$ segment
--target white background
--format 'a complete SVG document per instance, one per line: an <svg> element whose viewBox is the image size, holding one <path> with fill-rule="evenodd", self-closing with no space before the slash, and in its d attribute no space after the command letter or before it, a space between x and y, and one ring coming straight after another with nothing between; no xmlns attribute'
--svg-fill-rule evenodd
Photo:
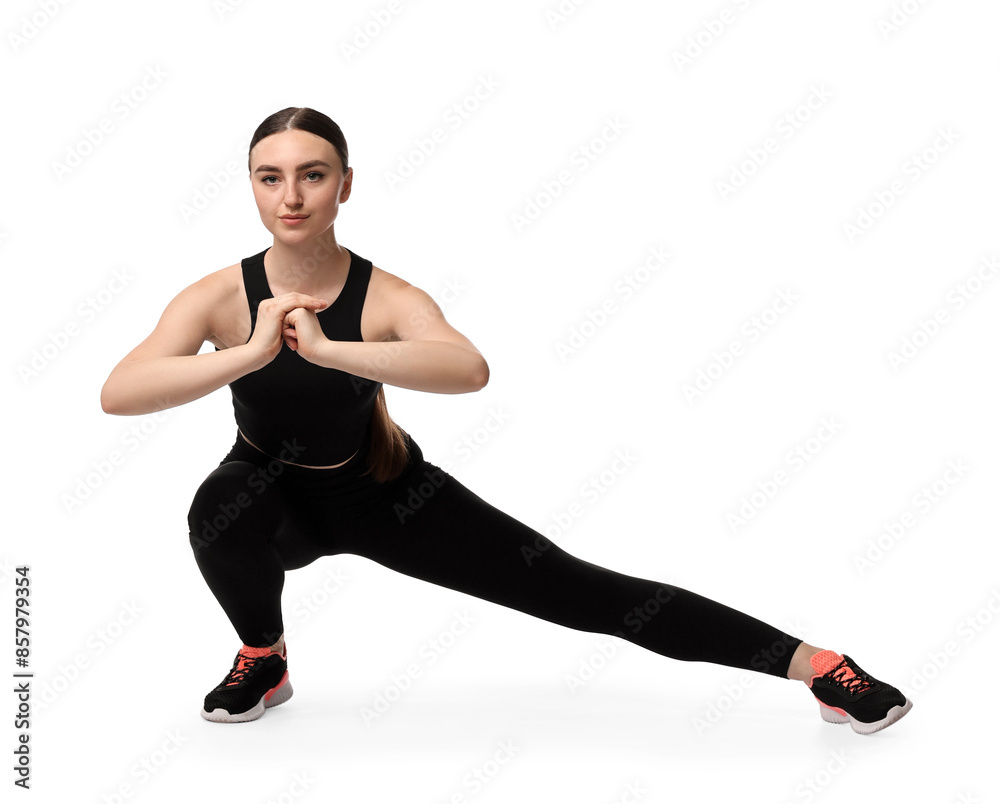
<svg viewBox="0 0 1000 804"><path fill-rule="evenodd" d="M3 11L4 185L0 222L6 354L2 605L12 634L15 565L32 566L32 793L38 801L385 801L697 801L996 800L999 790L978 731L992 721L1000 595L996 519L998 387L995 362L1000 284L987 267L997 259L997 7L990 3L613 3L303 2L50 3L15 1ZM342 125L355 171L353 194L336 221L337 241L440 298L446 317L487 356L492 379L480 393L447 397L387 387L389 410L435 461L484 498L590 562L697 591L856 659L869 673L902 687L916 704L904 721L870 738L824 723L804 685L722 666L674 661L618 639L566 628L394 573L356 555L325 559L287 576L284 603L295 697L250 725L221 726L198 717L202 697L226 672L240 643L197 571L184 520L193 492L235 439L228 388L157 417L117 418L101 412L99 390L117 360L149 333L167 302L191 281L270 246L246 180L246 144L261 119L288 105L314 106ZM368 725L361 715L411 662L422 674ZM740 527L730 517L779 470L788 480ZM461 613L476 620L431 666L420 657ZM387 179L437 127L445 138L395 187ZM4 785L12 784L15 695L5 695ZM655 247L672 255L657 271L640 271ZM574 695L566 679L600 664ZM629 299L616 289L628 277L645 279ZM617 450L635 456L626 472L613 473ZM588 314L610 301L614 310L598 327ZM95 146L87 138L105 117L112 127ZM575 503L582 513L566 528L554 524ZM746 179L734 192L719 189L738 172ZM532 199L547 208L523 226ZM702 395L685 397L702 372ZM16 670L9 640L2 665ZM906 338L915 349L894 366Z"/></svg>

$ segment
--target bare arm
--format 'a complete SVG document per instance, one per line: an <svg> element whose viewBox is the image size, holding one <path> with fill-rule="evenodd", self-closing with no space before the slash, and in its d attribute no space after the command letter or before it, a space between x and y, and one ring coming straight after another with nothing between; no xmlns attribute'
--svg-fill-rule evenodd
<svg viewBox="0 0 1000 804"><path fill-rule="evenodd" d="M389 323L390 333L388 339L378 342L332 341L324 337L314 313L297 309L286 317L292 328L285 330L285 336L304 358L318 365L341 370L365 378L414 390L442 393L464 393L479 390L488 383L489 369L486 360L471 341L447 322L439 306L425 291L400 280L392 285L381 301Z"/></svg>
<svg viewBox="0 0 1000 804"><path fill-rule="evenodd" d="M166 307L152 333L121 360L108 377L101 391L101 405L105 412L120 415L138 415L181 405L201 397L270 362L282 346L281 323L288 309L300 306L319 308L326 303L305 294L292 293L262 302L258 310L257 324L249 343L210 353L197 354L203 343L213 335L213 315L221 304L220 279L211 274L182 290Z"/></svg>

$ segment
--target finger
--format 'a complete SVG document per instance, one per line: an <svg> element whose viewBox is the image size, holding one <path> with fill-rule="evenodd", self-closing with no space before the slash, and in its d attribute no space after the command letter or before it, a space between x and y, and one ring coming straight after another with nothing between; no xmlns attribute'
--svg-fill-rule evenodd
<svg viewBox="0 0 1000 804"><path fill-rule="evenodd" d="M327 306L327 301L320 298L297 292L291 292L264 301L272 303L279 309L286 313L298 307L309 309L317 309Z"/></svg>

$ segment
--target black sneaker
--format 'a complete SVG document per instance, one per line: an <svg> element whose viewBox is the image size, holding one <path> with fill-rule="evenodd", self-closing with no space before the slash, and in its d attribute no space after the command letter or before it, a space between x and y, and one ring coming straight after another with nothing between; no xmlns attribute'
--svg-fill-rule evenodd
<svg viewBox="0 0 1000 804"><path fill-rule="evenodd" d="M262 716L265 709L286 702L292 695L292 688L288 680L287 661L287 649L283 647L282 653L271 652L269 648L255 648L244 645L238 653L228 674L218 686L206 695L201 716L210 721L231 723L252 721Z"/></svg>
<svg viewBox="0 0 1000 804"><path fill-rule="evenodd" d="M870 734L885 728L903 717L912 708L912 703L897 689L868 675L848 656L839 654L831 650L823 650L811 657L810 662L815 674L809 682L810 689L819 702L821 717L827 722L840 724L849 722L856 733Z"/></svg>

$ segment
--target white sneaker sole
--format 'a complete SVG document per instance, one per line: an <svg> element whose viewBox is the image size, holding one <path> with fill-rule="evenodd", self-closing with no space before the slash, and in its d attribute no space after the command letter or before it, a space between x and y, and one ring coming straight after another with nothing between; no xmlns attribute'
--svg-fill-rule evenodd
<svg viewBox="0 0 1000 804"><path fill-rule="evenodd" d="M237 723L253 721L261 717L266 709L284 703L292 697L293 691L286 671L279 684L264 694L254 707L244 712L233 714L222 708L217 708L208 713L203 707L200 715L205 719L213 722L230 723Z"/></svg>
<svg viewBox="0 0 1000 804"><path fill-rule="evenodd" d="M896 722L909 712L912 707L912 703L908 698L903 705L898 705L889 710L883 719L869 723L859 721L842 710L819 703L821 718L827 722L837 724L850 723L855 732L861 734L871 734L881 730Z"/></svg>

